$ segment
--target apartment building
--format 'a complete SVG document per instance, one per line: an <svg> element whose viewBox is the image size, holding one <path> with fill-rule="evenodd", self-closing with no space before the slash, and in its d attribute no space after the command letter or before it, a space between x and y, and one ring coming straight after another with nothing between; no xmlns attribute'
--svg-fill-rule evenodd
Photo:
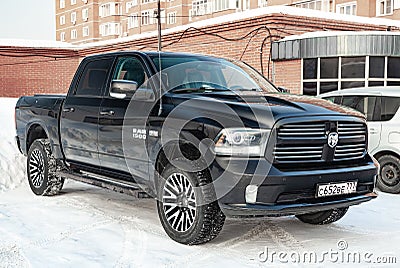
<svg viewBox="0 0 400 268"><path fill-rule="evenodd" d="M79 44L123 37L157 30L157 0L56 0L56 39L74 44ZM318 10L343 14L371 17L383 17L393 19L400 19L400 0L305 0L301 1L291 0L161 0L161 17L162 29L166 29L196 21L267 6L280 5L287 5L302 8Z"/></svg>

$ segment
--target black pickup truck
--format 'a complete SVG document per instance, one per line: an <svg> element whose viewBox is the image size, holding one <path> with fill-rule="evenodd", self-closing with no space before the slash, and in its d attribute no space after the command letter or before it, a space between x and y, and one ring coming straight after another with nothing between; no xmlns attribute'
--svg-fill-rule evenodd
<svg viewBox="0 0 400 268"><path fill-rule="evenodd" d="M157 52L119 52L86 57L81 63L73 79L67 95L38 95L21 97L16 106L16 139L20 152L27 156L27 173L30 186L35 195L55 195L62 189L65 177L122 192L155 198L161 223L169 236L176 241L189 245L205 243L216 237L223 227L226 216L273 216L294 215L303 222L314 224L327 224L339 220L347 211L349 207L375 198L374 188L378 164L367 153L367 130L364 116L354 111L319 99L282 93L259 73L243 62L193 54Z"/></svg>

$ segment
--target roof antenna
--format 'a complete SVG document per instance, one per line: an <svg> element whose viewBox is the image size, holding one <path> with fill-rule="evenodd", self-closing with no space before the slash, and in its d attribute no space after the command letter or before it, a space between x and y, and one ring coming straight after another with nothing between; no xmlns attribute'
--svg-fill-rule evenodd
<svg viewBox="0 0 400 268"><path fill-rule="evenodd" d="M157 0L157 20L158 40L158 51L159 71L159 110L158 115L160 116L162 112L162 73L161 54L162 47L161 38L161 0Z"/></svg>

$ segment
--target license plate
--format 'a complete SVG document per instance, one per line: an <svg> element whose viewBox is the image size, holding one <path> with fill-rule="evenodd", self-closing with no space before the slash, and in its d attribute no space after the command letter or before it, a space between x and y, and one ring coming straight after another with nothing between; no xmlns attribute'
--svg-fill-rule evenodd
<svg viewBox="0 0 400 268"><path fill-rule="evenodd" d="M322 197L338 195L349 194L356 192L357 185L357 181L352 181L350 182L336 183L322 184L318 184L317 187L316 196L318 197Z"/></svg>

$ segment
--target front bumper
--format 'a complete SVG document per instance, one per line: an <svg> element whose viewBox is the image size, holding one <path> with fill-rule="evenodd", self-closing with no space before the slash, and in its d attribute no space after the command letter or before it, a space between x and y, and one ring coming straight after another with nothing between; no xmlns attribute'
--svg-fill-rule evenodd
<svg viewBox="0 0 400 268"><path fill-rule="evenodd" d="M250 204L220 204L221 209L226 216L235 217L264 216L278 216L297 215L316 212L328 210L337 208L341 208L359 204L365 202L369 201L377 197L377 193L367 193L369 194L360 195L351 197L341 198L337 200L326 201L313 203L298 203L294 204L274 205Z"/></svg>
<svg viewBox="0 0 400 268"><path fill-rule="evenodd" d="M280 170L265 159L232 159L217 157L210 170L214 181L214 186L219 204L226 215L239 216L255 216L259 215L270 216L301 214L354 205L371 200L375 197L374 191L377 168L368 154L361 163L338 166L323 166L312 169L303 169L300 165L297 170ZM345 182L357 180L357 191L353 194L336 196L317 198L316 193L317 184Z"/></svg>

